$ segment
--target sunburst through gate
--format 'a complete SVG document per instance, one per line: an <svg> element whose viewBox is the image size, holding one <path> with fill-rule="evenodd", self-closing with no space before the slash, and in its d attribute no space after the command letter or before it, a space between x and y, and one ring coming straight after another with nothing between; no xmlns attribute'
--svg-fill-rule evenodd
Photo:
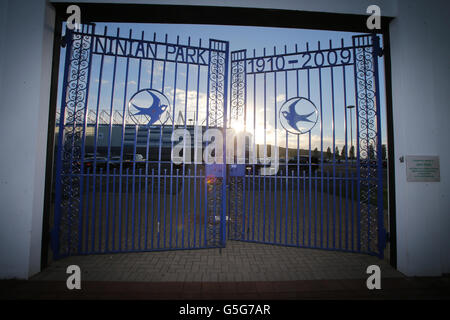
<svg viewBox="0 0 450 320"><path fill-rule="evenodd" d="M379 38L371 35L355 36L349 45L310 48L308 44L302 49L266 52L249 54L246 49L229 53L229 42L211 39L206 43L177 38L177 42L169 42L167 35L161 39L155 34L121 35L119 28L113 36L106 28L100 32L90 25L84 25L81 32L67 31L61 103L57 121L55 200L52 235L52 248L55 259L69 255L225 247L227 239L282 245L368 253L382 256L384 248L383 189L378 78ZM340 125L345 133L342 155L336 155L336 133ZM217 163L206 162L202 153L214 144ZM182 141L181 163L173 160L174 145L179 145ZM331 156L323 150L328 135L333 149ZM340 122L336 119L339 107L346 118ZM208 139L212 130L221 138ZM185 136L175 136L176 131L183 130ZM231 83L228 95L229 68Z"/></svg>

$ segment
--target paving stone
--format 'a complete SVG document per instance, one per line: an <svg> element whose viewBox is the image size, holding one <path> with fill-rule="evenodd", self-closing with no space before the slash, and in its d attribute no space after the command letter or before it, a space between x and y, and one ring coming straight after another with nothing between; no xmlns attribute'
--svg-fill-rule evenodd
<svg viewBox="0 0 450 320"><path fill-rule="evenodd" d="M35 276L33 280L64 280L68 277L65 272L68 265L74 264L80 266L84 279L99 281L158 281L202 281L264 281L301 280L318 279L322 280L341 279L363 279L367 277L365 271L368 266L373 264L381 266L382 277L399 278L404 276L394 269L384 260L362 254L348 253L267 245L232 241L228 241L226 248L222 249L221 253L216 249L193 250L166 252L150 252L117 254L109 255L75 256L53 262L47 269Z"/></svg>

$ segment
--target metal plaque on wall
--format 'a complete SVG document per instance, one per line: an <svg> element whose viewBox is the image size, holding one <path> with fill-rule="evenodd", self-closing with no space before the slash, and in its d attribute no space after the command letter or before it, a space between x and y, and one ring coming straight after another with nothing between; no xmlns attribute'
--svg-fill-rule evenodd
<svg viewBox="0 0 450 320"><path fill-rule="evenodd" d="M406 173L408 182L440 182L440 175L439 156L406 156Z"/></svg>

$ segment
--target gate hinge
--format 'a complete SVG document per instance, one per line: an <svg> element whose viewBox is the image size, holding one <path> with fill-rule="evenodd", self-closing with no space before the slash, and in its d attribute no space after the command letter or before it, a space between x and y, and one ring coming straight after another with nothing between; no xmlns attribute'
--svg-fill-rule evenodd
<svg viewBox="0 0 450 320"><path fill-rule="evenodd" d="M67 35L65 35L61 37L60 42L60 46L64 48L66 47L67 43Z"/></svg>
<svg viewBox="0 0 450 320"><path fill-rule="evenodd" d="M385 52L384 49L384 48L379 47L377 51L377 56L379 57L383 57Z"/></svg>

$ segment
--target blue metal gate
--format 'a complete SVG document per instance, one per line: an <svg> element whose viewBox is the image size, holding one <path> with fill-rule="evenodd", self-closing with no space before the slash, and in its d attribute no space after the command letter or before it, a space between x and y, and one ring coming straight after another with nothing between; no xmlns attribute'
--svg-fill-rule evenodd
<svg viewBox="0 0 450 320"><path fill-rule="evenodd" d="M246 172L230 176L228 215L233 222L228 225L228 239L279 245L370 253L382 257L385 246L385 232L383 206L383 178L380 111L378 81L378 56L381 52L378 37L374 35L353 36L352 45L345 45L343 40L335 47L330 40L325 49L319 41L314 48L308 42L303 49L299 47L264 50L259 54L245 50L231 52L231 112L228 128L242 130L247 140ZM340 143L344 151L336 153L338 131L344 138ZM327 143L333 149L326 153L324 147Z"/></svg>
<svg viewBox="0 0 450 320"><path fill-rule="evenodd" d="M361 252L383 256L385 234L383 212L383 178L378 80L379 39L372 35L354 36L352 45L324 48L310 48L289 50L248 54L246 50L231 52L230 106L227 110L229 42L210 39L208 45L191 43L190 38L170 43L167 36L160 41L155 33L149 41L143 31L137 39L130 30L128 37L121 36L118 28L115 36L109 35L106 26L102 34L95 33L95 27L85 25L80 33L67 31L65 64L57 138L54 226L52 230L52 248L55 258L84 254L224 247L227 239L290 246ZM215 140L215 153L222 151L219 163L205 163L202 151ZM179 164L173 161L174 148L180 138L184 146ZM222 135L222 140L207 139L211 128ZM331 156L323 150L328 136L333 150ZM340 126L345 134L344 142L335 140ZM334 151L339 142L344 149L340 155Z"/></svg>
<svg viewBox="0 0 450 320"><path fill-rule="evenodd" d="M227 41L211 40L206 45L201 42L193 44L190 39L169 44L167 34L164 40L158 40L155 33L149 41L144 33L134 39L131 29L128 37L122 37L118 28L115 36L108 35L107 27L102 34L96 34L94 26L85 25L81 32L67 32L65 66L58 130L56 166L54 225L52 232L52 247L55 259L69 255L157 250L224 247L225 243L225 219L221 219L225 211L225 189L224 174L208 179L206 173L210 168L197 161L175 164L171 160L171 152L176 141L172 141L172 132L183 127L190 135L201 134L209 128L225 129L226 118L229 47Z"/></svg>

